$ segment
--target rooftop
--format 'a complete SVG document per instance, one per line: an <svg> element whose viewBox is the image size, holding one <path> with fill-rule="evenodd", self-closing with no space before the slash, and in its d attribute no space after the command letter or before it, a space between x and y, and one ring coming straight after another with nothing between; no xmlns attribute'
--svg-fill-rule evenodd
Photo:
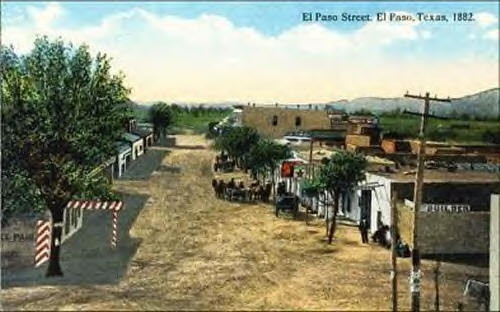
<svg viewBox="0 0 500 312"><path fill-rule="evenodd" d="M126 142L122 141L118 141L114 143L117 148L118 153L120 154L131 150L131 149L130 145Z"/></svg>
<svg viewBox="0 0 500 312"><path fill-rule="evenodd" d="M133 130L132 131L133 134L141 137L145 137L151 135L152 133L152 131L147 129L141 128L137 128Z"/></svg>
<svg viewBox="0 0 500 312"><path fill-rule="evenodd" d="M141 140L141 137L138 136L130 133L124 133L122 136L125 141L131 142L135 142Z"/></svg>
<svg viewBox="0 0 500 312"><path fill-rule="evenodd" d="M452 172L445 169L424 169L424 183L445 183L449 182L464 183L500 183L499 173L479 171L469 170L459 170ZM370 174L388 178L397 182L414 182L416 169L408 167L404 167L394 172L370 172Z"/></svg>

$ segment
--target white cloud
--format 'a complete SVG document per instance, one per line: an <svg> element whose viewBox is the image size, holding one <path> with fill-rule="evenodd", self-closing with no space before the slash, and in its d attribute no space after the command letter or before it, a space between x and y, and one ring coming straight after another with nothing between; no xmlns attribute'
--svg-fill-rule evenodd
<svg viewBox="0 0 500 312"><path fill-rule="evenodd" d="M44 30L51 26L53 22L62 16L64 12L60 4L55 2L49 2L44 9L40 9L32 6L28 7L27 11L31 18L34 20L36 27L40 28Z"/></svg>
<svg viewBox="0 0 500 312"><path fill-rule="evenodd" d="M495 40L499 40L499 30L497 29L492 29L494 30L487 31L483 36L483 38L488 39Z"/></svg>
<svg viewBox="0 0 500 312"><path fill-rule="evenodd" d="M421 35L422 39L428 39L432 37L432 33L431 32L427 30L424 30L420 32L420 37Z"/></svg>
<svg viewBox="0 0 500 312"><path fill-rule="evenodd" d="M479 25L481 27L485 28L498 22L498 18L493 15L493 14L485 12L482 12L474 14L474 17L475 19Z"/></svg>
<svg viewBox="0 0 500 312"><path fill-rule="evenodd" d="M137 8L105 17L99 24L73 29L54 25L65 13L59 4L50 4L44 10L29 8L33 23L3 28L4 42L11 43L23 53L29 50L36 34L40 32L51 37L59 36L76 44L87 42L94 51L104 51L113 57L113 67L125 71L128 85L133 88L132 98L137 100L196 101L218 101L231 100L263 102L312 102L371 95L378 96L397 96L404 90L428 87L435 92L452 95L457 89L462 92L477 91L479 85L489 87L489 83L498 81L498 74L491 70L492 65L488 63L470 62L459 68L468 73L460 83L456 83L447 73L454 63L451 59L448 65L429 63L425 60L408 59L396 54L386 55L397 42L431 38L431 32L419 29L419 22L371 22L352 32L341 32L330 29L320 24L300 24L273 36L266 35L253 28L236 26L225 17L211 14L204 14L191 19L168 15L158 15L146 10ZM469 77L482 77L475 80Z"/></svg>

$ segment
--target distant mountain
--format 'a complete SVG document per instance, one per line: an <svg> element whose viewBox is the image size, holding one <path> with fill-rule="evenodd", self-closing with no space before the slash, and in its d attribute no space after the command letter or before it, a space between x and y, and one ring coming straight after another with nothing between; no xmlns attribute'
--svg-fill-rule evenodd
<svg viewBox="0 0 500 312"><path fill-rule="evenodd" d="M494 88L471 95L452 99L450 103L442 102L431 104L430 110L433 114L445 116L466 114L472 116L485 118L500 117L499 88ZM366 110L377 113L392 111L398 109L416 112L420 112L422 107L422 101L415 99L402 97L396 98L363 97L352 100L343 100L330 102L326 105L335 109L342 109L349 113L362 110Z"/></svg>
<svg viewBox="0 0 500 312"><path fill-rule="evenodd" d="M465 114L476 117L487 118L500 117L499 88L494 88L484 91L459 98L451 99L451 103L442 102L431 104L430 109L431 113L443 116L449 116L453 115L457 116ZM416 112L420 112L422 107L422 101L420 100L402 97L394 98L366 97L349 100L344 99L327 103L322 103L310 104L314 107L321 109L331 108L344 110L349 113L363 110L367 110L376 113L388 112L398 109ZM230 107L234 105L246 105L246 103L228 101L216 103L202 103L180 102L175 104L182 106L197 106L202 105L206 107L216 106L217 107ZM137 111L141 111L144 115L151 105L157 101L150 101L148 102L132 102L133 108ZM284 107L297 108L297 104L280 104L280 107ZM307 109L310 105L300 104L299 109Z"/></svg>

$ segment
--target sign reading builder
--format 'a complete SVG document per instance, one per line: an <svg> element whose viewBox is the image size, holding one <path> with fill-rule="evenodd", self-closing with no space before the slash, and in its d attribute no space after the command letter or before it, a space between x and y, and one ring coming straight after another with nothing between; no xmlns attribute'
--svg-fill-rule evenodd
<svg viewBox="0 0 500 312"><path fill-rule="evenodd" d="M424 212L438 212L459 213L464 213L469 212L471 211L470 206L471 205L465 204L429 204L423 203L421 206L421 211Z"/></svg>

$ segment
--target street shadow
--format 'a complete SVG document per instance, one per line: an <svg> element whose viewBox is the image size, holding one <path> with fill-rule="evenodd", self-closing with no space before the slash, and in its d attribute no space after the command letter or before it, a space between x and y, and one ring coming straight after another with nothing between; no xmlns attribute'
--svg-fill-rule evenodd
<svg viewBox="0 0 500 312"><path fill-rule="evenodd" d="M62 244L60 263L64 276L60 277L45 278L48 262L37 268L32 267L20 269L9 269L2 272L2 288L48 285L84 285L117 284L125 276L129 263L134 256L142 240L130 237L129 232L139 213L144 208L149 196L141 195L121 194L125 205L118 215L117 248L111 248L112 228L112 215L110 211L84 211L82 228Z"/></svg>
<svg viewBox="0 0 500 312"><path fill-rule="evenodd" d="M171 147L173 148L171 149L179 149L196 150L202 150L207 149L207 147L203 145L176 145Z"/></svg>
<svg viewBox="0 0 500 312"><path fill-rule="evenodd" d="M167 155L171 152L165 149L159 149L154 147L138 158L130 163L130 165L122 176L118 180L130 180L128 181L147 180L151 176L154 171L156 171L161 164L166 155Z"/></svg>
<svg viewBox="0 0 500 312"><path fill-rule="evenodd" d="M158 167L157 171L161 172L174 173L180 173L182 168L175 166L162 165Z"/></svg>
<svg viewBox="0 0 500 312"><path fill-rule="evenodd" d="M329 248L314 248L316 249L311 249L307 251L307 254L314 254L319 255L332 254L337 252L337 249Z"/></svg>

